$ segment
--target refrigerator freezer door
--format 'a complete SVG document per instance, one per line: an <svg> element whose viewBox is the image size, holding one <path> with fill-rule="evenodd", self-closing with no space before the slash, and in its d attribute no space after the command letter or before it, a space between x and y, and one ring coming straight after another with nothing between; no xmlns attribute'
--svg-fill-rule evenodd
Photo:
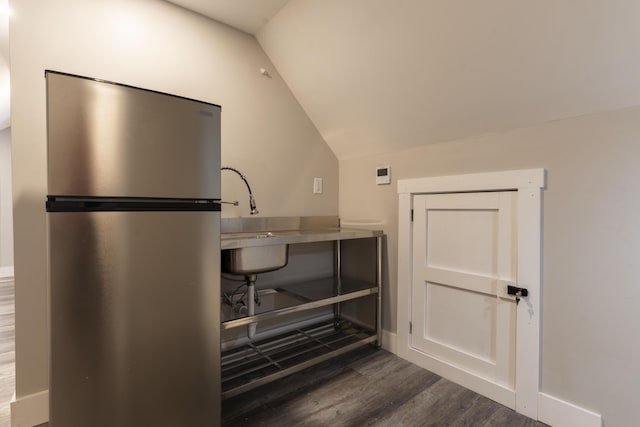
<svg viewBox="0 0 640 427"><path fill-rule="evenodd" d="M195 198L220 198L220 106L146 90L48 71L47 76L48 163L48 195Z"/></svg>
<svg viewBox="0 0 640 427"><path fill-rule="evenodd" d="M69 213L49 213L49 254L51 337L50 426L55 427L110 427L168 426L212 427L220 424L219 311L219 212L109 212Z"/></svg>

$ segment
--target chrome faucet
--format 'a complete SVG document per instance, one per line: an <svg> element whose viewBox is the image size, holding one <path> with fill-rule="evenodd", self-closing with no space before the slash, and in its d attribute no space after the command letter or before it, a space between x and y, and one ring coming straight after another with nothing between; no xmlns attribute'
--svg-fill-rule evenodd
<svg viewBox="0 0 640 427"><path fill-rule="evenodd" d="M256 207L255 200L252 191L248 182L244 175L238 170L234 168L226 166L222 166L221 171L225 170L229 170L234 172L239 175L246 185L249 193L249 197L250 213L252 215L258 214L259 212ZM239 202L232 202L232 204L237 205Z"/></svg>

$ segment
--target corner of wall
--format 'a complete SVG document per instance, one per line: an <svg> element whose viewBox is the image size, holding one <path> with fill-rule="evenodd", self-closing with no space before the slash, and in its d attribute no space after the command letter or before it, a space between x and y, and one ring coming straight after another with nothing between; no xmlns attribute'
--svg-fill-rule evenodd
<svg viewBox="0 0 640 427"><path fill-rule="evenodd" d="M382 338L381 347L385 350L397 355L397 334L383 329L382 332Z"/></svg>

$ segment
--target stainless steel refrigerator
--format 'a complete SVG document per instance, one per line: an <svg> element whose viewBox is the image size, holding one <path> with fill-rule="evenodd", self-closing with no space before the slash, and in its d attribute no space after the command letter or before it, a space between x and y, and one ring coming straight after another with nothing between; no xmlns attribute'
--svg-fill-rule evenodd
<svg viewBox="0 0 640 427"><path fill-rule="evenodd" d="M220 106L104 81L47 71L48 193L46 205L48 221L48 281L50 304L50 427L216 426L220 424L220 347L219 343L220 221Z"/></svg>

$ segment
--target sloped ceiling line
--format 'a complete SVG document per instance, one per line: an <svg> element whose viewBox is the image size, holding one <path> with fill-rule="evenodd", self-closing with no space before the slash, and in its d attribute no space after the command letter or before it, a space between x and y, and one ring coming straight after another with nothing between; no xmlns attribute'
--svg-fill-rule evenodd
<svg viewBox="0 0 640 427"><path fill-rule="evenodd" d="M533 2L437 0L169 0L254 35L338 159L364 156L527 126L564 118L640 105L640 44L635 43L640 37L640 3L626 0L584 0L580 2L545 0Z"/></svg>

